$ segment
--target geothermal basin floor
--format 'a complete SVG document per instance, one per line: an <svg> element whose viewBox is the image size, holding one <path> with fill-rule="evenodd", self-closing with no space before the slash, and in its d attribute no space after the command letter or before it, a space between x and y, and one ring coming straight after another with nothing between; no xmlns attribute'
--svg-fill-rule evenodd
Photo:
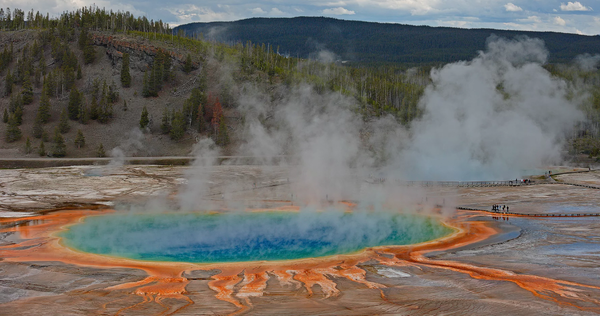
<svg viewBox="0 0 600 316"><path fill-rule="evenodd" d="M214 315L239 314L264 315L394 315L469 314L482 313L494 315L592 315L600 313L600 217L566 218L536 218L501 216L484 212L467 212L441 209L445 217L481 223L498 231L493 236L452 247L425 249L372 251L359 258L348 256L321 262L286 263L273 268L265 268L268 264L215 265L208 267L181 267L183 273L175 277L152 272L152 268L129 265L105 267L76 263L58 255L47 261L18 259L14 253L43 253L50 243L46 237L37 238L39 222L26 218L57 208L89 208L90 204L117 208L145 201L155 207L162 207L187 182L191 168L182 167L148 166L128 166L111 169L84 166L52 168L0 170L0 297L0 315ZM410 188L386 186L385 190L407 191L412 198L421 201L488 210L494 204L509 205L512 213L598 213L600 208L600 190L564 184L559 182L577 183L600 187L600 172L594 171L557 176L558 184L544 184L516 187L446 187ZM216 209L241 205L257 208L281 208L293 204L294 182L284 167L246 166L216 166L198 171L208 178L206 207ZM377 189L385 184L362 183L364 190Z"/></svg>

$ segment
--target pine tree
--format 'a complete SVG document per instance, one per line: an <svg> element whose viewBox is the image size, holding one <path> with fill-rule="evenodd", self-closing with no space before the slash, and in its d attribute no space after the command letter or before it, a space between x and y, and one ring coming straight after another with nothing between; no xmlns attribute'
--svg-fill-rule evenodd
<svg viewBox="0 0 600 316"><path fill-rule="evenodd" d="M131 83L130 66L129 65L130 61L130 57L129 53L125 53L124 52L122 61L121 78L122 86L126 88L130 87Z"/></svg>
<svg viewBox="0 0 600 316"><path fill-rule="evenodd" d="M116 85L114 81L111 81L113 82L109 85L108 90L107 96L111 104L112 103L116 103L119 99L119 93L117 89Z"/></svg>
<svg viewBox="0 0 600 316"><path fill-rule="evenodd" d="M171 121L167 108L165 107L163 111L163 112L160 129L163 134L169 134L169 133L171 129Z"/></svg>
<svg viewBox="0 0 600 316"><path fill-rule="evenodd" d="M179 111L176 111L173 115L170 132L169 133L171 139L173 140L177 140L181 139L184 135L185 131L185 122L183 114Z"/></svg>
<svg viewBox="0 0 600 316"><path fill-rule="evenodd" d="M90 119L95 120L97 120L99 117L99 112L100 112L98 107L97 98L94 96L92 96L92 102L90 108Z"/></svg>
<svg viewBox="0 0 600 316"><path fill-rule="evenodd" d="M94 46L93 46L91 37L86 28L82 28L82 29L80 33L78 44L79 48L83 51L84 55L84 60L85 64L89 64L94 62L96 57L96 52Z"/></svg>
<svg viewBox="0 0 600 316"><path fill-rule="evenodd" d="M123 108L122 107L123 111L127 111L128 110L127 101L125 100L124 99Z"/></svg>
<svg viewBox="0 0 600 316"><path fill-rule="evenodd" d="M229 144L229 138L228 133L227 126L224 119L221 119L219 125L216 144L220 146L224 146L228 144Z"/></svg>
<svg viewBox="0 0 600 316"><path fill-rule="evenodd" d="M66 108L62 108L64 109L62 110L58 127L59 131L63 134L68 132L70 129L68 113Z"/></svg>
<svg viewBox="0 0 600 316"><path fill-rule="evenodd" d="M25 152L26 154L30 154L32 152L32 148L30 138L28 137L27 136L25 148Z"/></svg>
<svg viewBox="0 0 600 316"><path fill-rule="evenodd" d="M77 68L77 74L76 78L79 80L80 79L82 79L82 72L81 67L78 63Z"/></svg>
<svg viewBox="0 0 600 316"><path fill-rule="evenodd" d="M148 114L149 116L146 106L144 106L142 111L141 116L139 123L141 129L143 129L147 127L149 123L149 119Z"/></svg>
<svg viewBox="0 0 600 316"><path fill-rule="evenodd" d="M85 104L82 102L80 106L78 118L78 121L82 124L87 124L90 118L90 111L86 104Z"/></svg>
<svg viewBox="0 0 600 316"><path fill-rule="evenodd" d="M18 94L18 95L11 97L9 104L9 115L11 115L15 116L16 121L19 126L21 125L22 121L24 107L21 94Z"/></svg>
<svg viewBox="0 0 600 316"><path fill-rule="evenodd" d="M198 132L201 133L205 130L205 122L203 113L203 109L202 105L199 105L198 108L199 108L198 113Z"/></svg>
<svg viewBox="0 0 600 316"><path fill-rule="evenodd" d="M88 31L86 27L83 27L80 32L79 38L78 41L78 45L79 49L83 51L88 43Z"/></svg>
<svg viewBox="0 0 600 316"><path fill-rule="evenodd" d="M153 64L153 69L155 73L155 81L158 87L162 81L163 79L163 70L165 55L164 55L162 50L159 49L154 59ZM158 88L157 91L159 90Z"/></svg>
<svg viewBox="0 0 600 316"><path fill-rule="evenodd" d="M145 97L149 97L150 95L150 89L149 84L148 71L147 71L144 73L143 84L142 96Z"/></svg>
<svg viewBox="0 0 600 316"><path fill-rule="evenodd" d="M202 113L204 117L204 121L210 124L212 120L214 112L214 104L215 106L214 98L211 92L209 94L206 101L202 109ZM208 129L211 126L207 126Z"/></svg>
<svg viewBox="0 0 600 316"><path fill-rule="evenodd" d="M44 141L42 140L39 147L38 152L39 156L46 156L46 151Z"/></svg>
<svg viewBox="0 0 600 316"><path fill-rule="evenodd" d="M150 74L148 80L148 90L149 96L155 97L158 95L157 92L157 86L156 69L156 65L153 65L153 66L150 71Z"/></svg>
<svg viewBox="0 0 600 316"><path fill-rule="evenodd" d="M192 91L191 95L189 98L190 106L193 107L191 115L192 115L192 122L194 122L201 117L203 110L203 106L206 102L206 96L204 92L203 92L198 88L194 88Z"/></svg>
<svg viewBox="0 0 600 316"><path fill-rule="evenodd" d="M74 87L70 92L69 96L68 111L68 117L72 120L77 120L79 117L79 112L81 105L81 96L77 89Z"/></svg>
<svg viewBox="0 0 600 316"><path fill-rule="evenodd" d="M109 102L107 95L105 95L102 98L98 108L98 122L105 124L108 123L109 119L112 118L113 114L113 107L112 103Z"/></svg>
<svg viewBox="0 0 600 316"><path fill-rule="evenodd" d="M23 89L21 93L24 106L25 105L31 104L33 101L33 89L30 76L28 72L26 72L24 77L23 88Z"/></svg>
<svg viewBox="0 0 600 316"><path fill-rule="evenodd" d="M9 109L5 108L3 114L3 121L4 123L8 123L9 117L8 110Z"/></svg>
<svg viewBox="0 0 600 316"><path fill-rule="evenodd" d="M171 78L171 73L170 71L172 63L171 61L171 57L169 53L165 51L164 54L165 56L163 60L163 66L162 81L164 82L168 82Z"/></svg>
<svg viewBox="0 0 600 316"><path fill-rule="evenodd" d="M192 68L192 61L191 56L192 55L188 54L185 61L184 68L184 72L187 73L191 72Z"/></svg>
<svg viewBox="0 0 600 316"><path fill-rule="evenodd" d="M39 62L39 66L43 77L44 76L46 75L46 66L47 68L46 61L44 55L43 53Z"/></svg>
<svg viewBox="0 0 600 316"><path fill-rule="evenodd" d="M75 82L76 73L75 72L70 66L68 66L63 69L63 74L62 78L64 79L64 85L66 88L68 90L72 88Z"/></svg>
<svg viewBox="0 0 600 316"><path fill-rule="evenodd" d="M106 157L106 155L103 144L101 142L96 152L98 157Z"/></svg>
<svg viewBox="0 0 600 316"><path fill-rule="evenodd" d="M40 117L41 123L46 123L49 121L50 117L50 104L49 97L45 89L42 89L42 94L40 99L40 103L38 109L38 114L36 114Z"/></svg>
<svg viewBox="0 0 600 316"><path fill-rule="evenodd" d="M223 112L222 107L219 101L218 97L217 97L215 102L213 105L213 115L211 121L212 126L215 134L216 136L220 122L223 118Z"/></svg>
<svg viewBox="0 0 600 316"><path fill-rule="evenodd" d="M157 97L158 93L162 88L163 77L164 69L164 65L165 64L161 63L156 66L155 79L155 93Z"/></svg>
<svg viewBox="0 0 600 316"><path fill-rule="evenodd" d="M63 137L60 132L60 129L57 127L55 130L54 135L53 142L54 140L54 145L52 153L53 158L54 157L64 157L66 154L66 145Z"/></svg>
<svg viewBox="0 0 600 316"><path fill-rule="evenodd" d="M89 64L94 62L96 58L96 53L95 49L92 44L88 44L84 50L84 60L85 64Z"/></svg>
<svg viewBox="0 0 600 316"><path fill-rule="evenodd" d="M13 113L13 114L15 117L16 121L19 127L22 124L24 111L24 107L20 102Z"/></svg>
<svg viewBox="0 0 600 316"><path fill-rule="evenodd" d="M36 67L34 74L34 83L37 88L39 88L41 83L41 72L39 67Z"/></svg>
<svg viewBox="0 0 600 316"><path fill-rule="evenodd" d="M53 72L50 72L45 78L44 76L43 85L43 90L45 90L47 95L51 97L55 96L56 88L56 84L55 77Z"/></svg>
<svg viewBox="0 0 600 316"><path fill-rule="evenodd" d="M8 142L12 142L16 141L20 139L22 134L18 124L17 125L17 120L15 116L10 114L9 118L6 133L6 141Z"/></svg>
<svg viewBox="0 0 600 316"><path fill-rule="evenodd" d="M4 95L8 97L9 96L11 95L13 90L14 80L13 76L11 75L10 68L7 72L5 79L5 90Z"/></svg>
<svg viewBox="0 0 600 316"><path fill-rule="evenodd" d="M85 146L85 138L81 130L79 129L78 129L76 137L74 141L74 142L78 149L79 149Z"/></svg>

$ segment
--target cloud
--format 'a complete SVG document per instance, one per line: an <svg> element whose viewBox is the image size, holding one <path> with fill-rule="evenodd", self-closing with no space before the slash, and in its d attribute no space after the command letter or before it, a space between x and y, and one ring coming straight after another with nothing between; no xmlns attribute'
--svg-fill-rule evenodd
<svg viewBox="0 0 600 316"><path fill-rule="evenodd" d="M524 10L520 7L512 3L508 3L504 5L506 11L513 12L517 12L522 11Z"/></svg>
<svg viewBox="0 0 600 316"><path fill-rule="evenodd" d="M371 9L375 7L379 7L387 10L391 10L408 11L412 15L425 15L440 12L443 4L441 1L437 0L386 0L375 1L369 0L354 0L359 5Z"/></svg>
<svg viewBox="0 0 600 316"><path fill-rule="evenodd" d="M526 23L540 23L542 22L540 17L536 16L529 16L525 19L519 19L518 21Z"/></svg>
<svg viewBox="0 0 600 316"><path fill-rule="evenodd" d="M522 25L512 22L507 22L502 24L504 25L504 26L510 29L517 29L522 28Z"/></svg>
<svg viewBox="0 0 600 316"><path fill-rule="evenodd" d="M331 2L325 2L320 3L318 2L314 4L318 6L335 7L342 7L347 5L347 2L343 1L335 1Z"/></svg>
<svg viewBox="0 0 600 316"><path fill-rule="evenodd" d="M462 28L466 27L471 23L468 21L460 21L453 20L449 21L438 21L438 25L443 25L453 27Z"/></svg>
<svg viewBox="0 0 600 316"><path fill-rule="evenodd" d="M560 26L564 26L566 25L566 21L560 17L558 16L557 16L552 19L553 23Z"/></svg>
<svg viewBox="0 0 600 316"><path fill-rule="evenodd" d="M272 8L270 12L270 15L283 15L286 14L277 8Z"/></svg>
<svg viewBox="0 0 600 316"><path fill-rule="evenodd" d="M581 4L581 3L577 1L575 2L569 2L565 5L564 3L561 3L560 8L563 11L592 11L592 9L591 7L587 7Z"/></svg>
<svg viewBox="0 0 600 316"><path fill-rule="evenodd" d="M355 13L354 11L348 10L342 7L338 7L336 8L331 8L325 9L323 10L323 14L328 15L354 15Z"/></svg>
<svg viewBox="0 0 600 316"><path fill-rule="evenodd" d="M544 31L570 33L582 35L598 35L600 28L600 17L595 17L587 15L578 15L575 17L568 13L562 13L559 20L555 14L543 14L539 16L533 16L523 19L509 19L508 21L500 23L490 23L485 21L474 23L468 27L478 27L498 29L506 29L526 31Z"/></svg>
<svg viewBox="0 0 600 316"><path fill-rule="evenodd" d="M171 24L182 24L201 21L202 22L215 21L222 20L220 21L237 19L238 16L229 12L227 6L220 6L216 7L222 11L216 11L208 7L198 7L194 5L190 4L172 8L167 10L174 15L178 19L177 23L168 23Z"/></svg>
<svg viewBox="0 0 600 316"><path fill-rule="evenodd" d="M250 10L252 14L266 14L266 10L265 12L262 8L259 7L257 7L255 8Z"/></svg>

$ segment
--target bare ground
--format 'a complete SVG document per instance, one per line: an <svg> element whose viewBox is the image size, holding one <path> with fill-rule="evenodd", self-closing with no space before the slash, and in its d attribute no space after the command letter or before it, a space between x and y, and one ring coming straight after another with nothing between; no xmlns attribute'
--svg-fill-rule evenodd
<svg viewBox="0 0 600 316"><path fill-rule="evenodd" d="M384 266L376 262L360 265L366 272L366 280L386 286L381 291L343 278L331 278L341 294L327 298L320 286L314 286L311 296L303 286L283 285L274 276L268 281L263 296L249 298L252 308L246 313L256 315L374 315L422 315L441 314L536 315L591 315L599 312L597 304L581 303L576 307L542 298L512 282L484 279L460 270L446 269L431 265ZM153 303L122 310L143 299L126 291L107 291L107 287L127 282L142 280L145 276L142 271L133 269L100 269L75 266L57 262L5 262L0 259L0 314L17 315L59 314L66 315L153 315L174 313L178 315L230 314L238 310L234 305L218 299L208 286L212 273L196 273L189 275L190 281L185 290L194 304L179 310L187 302L173 298L165 298L161 304ZM474 246L430 254L431 258L502 270L521 275L533 275L600 287L600 218L593 217L570 219L496 218L482 212L478 218L494 223L510 234ZM33 211L51 208L71 203L94 203L100 201L111 203L130 202L170 195L186 182L184 175L190 168L159 166L128 166L109 170L91 166L59 168L0 170L0 215L21 215L13 211ZM427 188L427 196L441 196L460 205L487 209L493 204L508 204L514 212L571 212L585 210L600 212L600 195L598 190L563 184L546 184L520 187L452 188ZM249 204L285 200L291 195L286 169L281 167L236 166L218 166L200 171L211 173L210 198L219 201L227 191L227 198ZM600 172L595 172L558 176L566 181L600 186ZM18 233L0 235L0 246L19 241ZM598 292L579 288L584 294L597 299Z"/></svg>

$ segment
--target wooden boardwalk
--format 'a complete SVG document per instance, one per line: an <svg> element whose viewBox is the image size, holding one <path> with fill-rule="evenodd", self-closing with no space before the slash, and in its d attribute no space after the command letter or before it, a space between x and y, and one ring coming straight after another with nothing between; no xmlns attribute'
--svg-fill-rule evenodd
<svg viewBox="0 0 600 316"><path fill-rule="evenodd" d="M457 207L457 209L464 210L484 212L494 214L501 216L509 216L532 217L596 217L600 216L600 213L553 213L531 214L524 213L506 212L497 211L478 209L474 208L462 207Z"/></svg>
<svg viewBox="0 0 600 316"><path fill-rule="evenodd" d="M567 185L583 187L593 189L600 190L600 187L593 186L585 184L572 183L566 182L556 182L551 184L558 184Z"/></svg>

